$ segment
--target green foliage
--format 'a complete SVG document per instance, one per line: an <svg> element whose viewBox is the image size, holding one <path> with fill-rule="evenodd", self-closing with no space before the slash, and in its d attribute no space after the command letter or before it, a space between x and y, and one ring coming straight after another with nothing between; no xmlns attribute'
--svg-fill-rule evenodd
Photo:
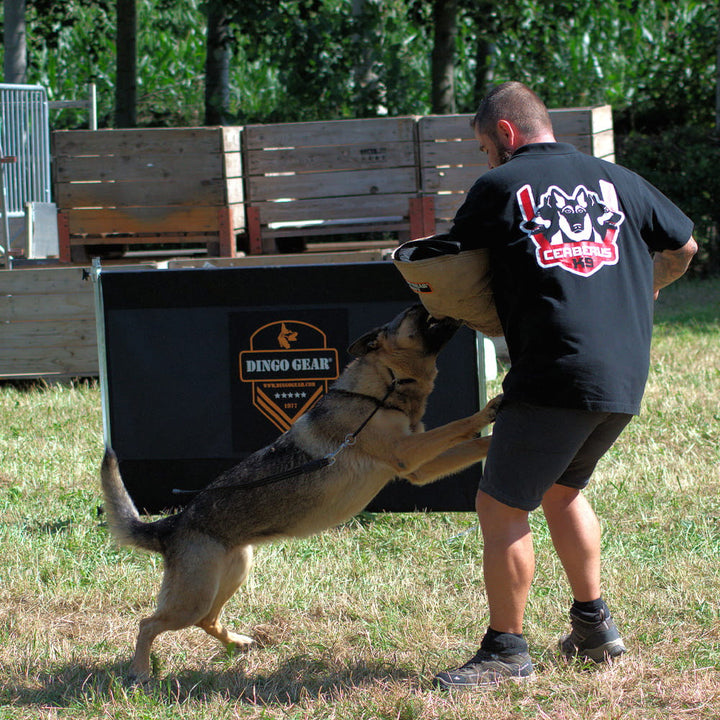
<svg viewBox="0 0 720 720"><path fill-rule="evenodd" d="M630 123L639 128L689 122L712 123L714 103L715 50L718 21L718 4L693 0L607 0L600 5L591 3L579 4L570 0L525 0L521 3L487 3L495 8L482 19L470 10L459 67L474 65L474 45L467 40L482 33L496 45L495 81L520 80L534 87L551 107L609 103ZM459 102L469 111L467 99L463 97Z"/></svg>
<svg viewBox="0 0 720 720"><path fill-rule="evenodd" d="M633 133L625 137L618 138L617 149L618 161L639 173L673 200L695 223L695 236L700 246L700 251L691 266L690 274L703 275L720 273L720 240L717 229L720 222L720 208L717 203L720 196L720 142L715 134L706 129L691 126L670 128L654 135Z"/></svg>
<svg viewBox="0 0 720 720"><path fill-rule="evenodd" d="M679 124L712 125L718 6L709 0L607 0L601 4L579 4L566 0L524 0L518 3L501 3L494 0L458 0L458 25L456 91L458 108L467 113L476 107L478 63L490 59L496 81L519 79L530 83L552 107L612 103L619 127L648 131ZM428 113L430 104L431 4L417 0L366 0L356 16L350 0L226 0L234 40L230 113L238 123L364 117L386 112L391 115ZM138 0L138 114L140 125L194 125L203 118L206 6L202 0ZM113 0L28 0L29 80L46 86L52 99L76 97L86 82L97 83L101 125L109 125L113 114L115 6ZM65 112L58 126L80 123L77 114ZM491 55L478 61L478 43L486 43Z"/></svg>

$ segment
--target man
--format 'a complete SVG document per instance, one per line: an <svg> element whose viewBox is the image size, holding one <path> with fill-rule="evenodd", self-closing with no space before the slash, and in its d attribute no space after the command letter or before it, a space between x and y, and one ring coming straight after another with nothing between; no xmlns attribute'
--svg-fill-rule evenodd
<svg viewBox="0 0 720 720"><path fill-rule="evenodd" d="M495 87L483 101L473 121L474 134L488 157L490 170L475 183L455 218L450 235L465 249L488 247L495 299L512 363L503 383L504 397L475 503L484 539L484 574L490 622L478 653L460 669L438 673L434 682L443 688L492 686L508 678L525 679L534 672L523 630L524 610L534 570L534 552L527 515L541 505L575 600L570 610L571 633L561 640L561 653L601 662L618 656L626 650L600 590L600 523L582 493L597 463L639 409L648 371L654 299L660 290L684 273L697 249L690 220L659 191L629 170L581 153L570 145L556 142L546 106L532 90L520 83L510 82Z"/></svg>

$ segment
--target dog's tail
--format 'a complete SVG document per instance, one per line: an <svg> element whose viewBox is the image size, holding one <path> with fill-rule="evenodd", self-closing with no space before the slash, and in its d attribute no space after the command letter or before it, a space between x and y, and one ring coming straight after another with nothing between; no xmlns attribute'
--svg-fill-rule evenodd
<svg viewBox="0 0 720 720"><path fill-rule="evenodd" d="M143 522L132 500L126 490L120 472L117 457L112 449L107 447L103 459L101 473L102 488L104 497L104 508L112 536L119 545L130 545L150 551L162 552L160 540L162 534L159 527L159 523Z"/></svg>

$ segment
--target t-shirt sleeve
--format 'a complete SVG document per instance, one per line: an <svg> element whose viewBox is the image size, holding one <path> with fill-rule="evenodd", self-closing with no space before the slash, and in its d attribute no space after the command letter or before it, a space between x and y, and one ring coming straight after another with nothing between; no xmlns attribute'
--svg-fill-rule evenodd
<svg viewBox="0 0 720 720"><path fill-rule="evenodd" d="M643 179L639 178L643 188L643 197L646 207L641 215L644 219L640 228L641 236L651 251L656 252L679 249L685 245L693 233L693 222L668 198L659 190Z"/></svg>
<svg viewBox="0 0 720 720"><path fill-rule="evenodd" d="M508 208L505 196L497 191L493 184L481 177L469 190L464 201L458 210L449 231L450 238L459 243L463 250L491 247L494 241L499 237L505 237L507 224L512 222L512 217L507 217L508 211L512 216L512 209Z"/></svg>

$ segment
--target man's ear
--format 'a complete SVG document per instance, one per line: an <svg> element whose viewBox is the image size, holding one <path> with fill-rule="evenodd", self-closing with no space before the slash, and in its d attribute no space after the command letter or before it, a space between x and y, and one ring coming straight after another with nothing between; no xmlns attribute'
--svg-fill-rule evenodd
<svg viewBox="0 0 720 720"><path fill-rule="evenodd" d="M348 349L348 352L355 357L361 357L372 351L377 349L379 345L378 338L383 329L381 328L375 328L362 336L353 342Z"/></svg>
<svg viewBox="0 0 720 720"><path fill-rule="evenodd" d="M523 144L520 132L515 124L505 119L501 119L497 121L496 132L505 147L513 151Z"/></svg>

